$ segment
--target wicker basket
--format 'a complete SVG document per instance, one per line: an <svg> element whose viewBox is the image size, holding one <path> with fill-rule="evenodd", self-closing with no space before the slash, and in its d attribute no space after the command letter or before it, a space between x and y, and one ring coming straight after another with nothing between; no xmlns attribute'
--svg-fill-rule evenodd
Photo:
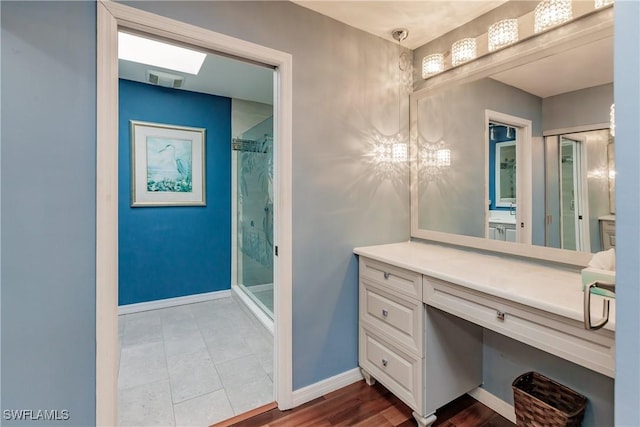
<svg viewBox="0 0 640 427"><path fill-rule="evenodd" d="M586 406L587 400L584 396L536 372L529 372L521 375L513 382L512 386L514 393L514 403L517 422L517 426L546 427L577 427L581 425L582 420Z"/></svg>

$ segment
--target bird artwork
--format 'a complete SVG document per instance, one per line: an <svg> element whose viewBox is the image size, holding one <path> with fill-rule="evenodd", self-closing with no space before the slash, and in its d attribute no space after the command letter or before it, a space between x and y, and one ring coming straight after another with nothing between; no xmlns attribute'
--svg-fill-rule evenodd
<svg viewBox="0 0 640 427"><path fill-rule="evenodd" d="M147 190L155 192L165 191L174 192L192 192L191 149L191 142L183 140L169 140L162 138L149 138L147 142L147 172Z"/></svg>

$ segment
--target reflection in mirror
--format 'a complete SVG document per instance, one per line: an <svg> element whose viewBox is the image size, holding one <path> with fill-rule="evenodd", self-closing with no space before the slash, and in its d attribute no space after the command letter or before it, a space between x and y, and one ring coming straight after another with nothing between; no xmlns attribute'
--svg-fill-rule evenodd
<svg viewBox="0 0 640 427"><path fill-rule="evenodd" d="M489 142L488 146L489 156L489 193L488 238L495 240L516 241L516 234L515 230L516 218L517 192L516 159L517 152L516 135L517 131L514 127L490 121L489 126Z"/></svg>
<svg viewBox="0 0 640 427"><path fill-rule="evenodd" d="M412 145L414 162L412 196L413 211L412 236L453 242L464 241L448 235L504 240L575 251L594 252L615 244L615 216L611 215L613 208L615 167L608 135L609 112L613 99L613 37L603 35L528 63L519 62L510 68L504 67L486 77L460 79L458 83L443 84L429 90L424 89L413 94ZM507 132L517 141L521 127L497 117L488 116L488 111L529 121L530 146L508 145ZM451 164L446 170L438 169L432 159L438 149L449 150ZM613 230L613 240L609 234L603 238L603 230ZM553 199L555 206L546 206Z"/></svg>
<svg viewBox="0 0 640 427"><path fill-rule="evenodd" d="M588 252L595 252L606 249L611 246L607 240L602 238L603 221L615 221L615 217L611 214L611 196L612 191L610 179L615 173L615 164L610 155L613 145L613 140L607 129L546 136L545 141L547 179L546 184L546 246Z"/></svg>

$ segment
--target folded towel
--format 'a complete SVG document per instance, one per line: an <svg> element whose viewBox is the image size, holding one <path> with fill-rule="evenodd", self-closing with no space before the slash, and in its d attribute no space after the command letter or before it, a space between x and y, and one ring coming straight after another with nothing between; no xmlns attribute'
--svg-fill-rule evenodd
<svg viewBox="0 0 640 427"><path fill-rule="evenodd" d="M604 270L616 271L615 258L615 249L611 247L611 249L594 254L588 266L591 267Z"/></svg>

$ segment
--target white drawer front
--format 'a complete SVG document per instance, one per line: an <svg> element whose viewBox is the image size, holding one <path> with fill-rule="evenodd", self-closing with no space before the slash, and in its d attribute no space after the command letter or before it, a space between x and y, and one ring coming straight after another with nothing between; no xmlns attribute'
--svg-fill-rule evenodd
<svg viewBox="0 0 640 427"><path fill-rule="evenodd" d="M401 351L385 340L366 328L360 327L359 341L360 365L377 380L388 388L391 392L416 411L422 413L423 409L422 396L422 359Z"/></svg>
<svg viewBox="0 0 640 427"><path fill-rule="evenodd" d="M405 298L386 292L366 279L362 279L360 287L360 313L361 321L371 325L384 334L386 338L422 357L423 351L422 341L423 305L422 301Z"/></svg>
<svg viewBox="0 0 640 427"><path fill-rule="evenodd" d="M583 323L538 310L450 283L425 277L424 282L425 303L467 320L545 351L613 378L615 373L614 333L608 330L590 331L585 330Z"/></svg>
<svg viewBox="0 0 640 427"><path fill-rule="evenodd" d="M369 279L383 286L411 297L422 301L422 278L421 274L369 259L361 255L359 265L359 269L360 277Z"/></svg>

